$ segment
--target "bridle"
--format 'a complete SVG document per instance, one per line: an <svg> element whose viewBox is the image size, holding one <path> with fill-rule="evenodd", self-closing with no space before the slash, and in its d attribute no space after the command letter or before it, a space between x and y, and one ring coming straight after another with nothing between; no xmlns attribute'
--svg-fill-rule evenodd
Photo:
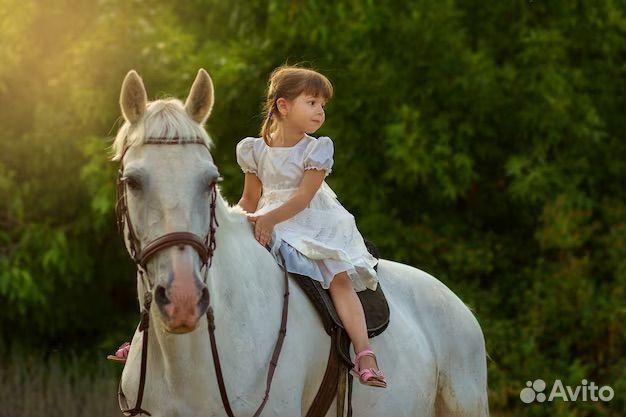
<svg viewBox="0 0 626 417"><path fill-rule="evenodd" d="M127 190L127 179L124 175L124 156L130 147L126 147L121 155L116 187L117 192L116 213L118 231L123 234L125 224L127 228L127 237L129 244L129 252L132 259L135 263L142 278L147 275L147 262L160 251L168 247L189 245L199 254L204 270L204 283L206 284L207 271L211 264L215 245L215 232L218 225L215 213L216 183L221 180L221 176L211 184L210 225L207 235L203 238L193 233L185 231L171 232L154 239L142 248L132 223L128 209ZM187 139L182 143L179 138L148 138L143 144L179 144L196 143L206 145L202 138L197 137L193 139ZM148 293L152 290L151 285L147 285Z"/></svg>
<svg viewBox="0 0 626 417"><path fill-rule="evenodd" d="M208 233L203 237L187 231L170 232L154 239L142 248L132 223L128 209L127 190L127 180L124 176L124 157L131 146L127 146L122 150L116 184L116 219L119 232L123 235L126 226L129 253L136 266L142 281L144 290L139 329L142 333L142 343L139 387L136 405L131 409L121 388L121 380L118 389L118 399L122 413L128 417L143 414L152 415L141 407L145 385L147 366L148 340L149 314L152 301L152 284L148 278L147 262L160 251L169 247L176 246L183 249L187 244L196 250L202 262L203 276L203 283L207 285L208 270L212 263L212 259L216 245L215 236L216 229L219 225L215 213L217 192L215 184L223 179L220 177L210 185L210 221ZM269 392L274 372L286 333L286 328L288 309L288 274L284 266L285 289L281 325L277 342L269 366L264 398L253 416L258 417L269 398ZM215 322L209 294L209 304L207 312L208 328L214 365L222 402L229 417L234 417L225 388L214 332ZM184 144L193 143L206 145L204 138L196 137L191 139L152 137L146 139L142 144Z"/></svg>

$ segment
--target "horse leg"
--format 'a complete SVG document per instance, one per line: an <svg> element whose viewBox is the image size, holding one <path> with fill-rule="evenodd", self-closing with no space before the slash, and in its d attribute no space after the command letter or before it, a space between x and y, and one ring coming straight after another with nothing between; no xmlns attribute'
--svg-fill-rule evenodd
<svg viewBox="0 0 626 417"><path fill-rule="evenodd" d="M478 346L474 343L464 344L464 351L458 351L451 355L451 360L444 369L439 369L438 379L437 396L435 404L435 412L437 417L489 417L487 390L486 355L482 333Z"/></svg>
<svg viewBox="0 0 626 417"><path fill-rule="evenodd" d="M435 413L436 417L489 417L487 396L486 391L473 387L464 386L455 388L453 383L450 383L445 386L441 387L437 397Z"/></svg>

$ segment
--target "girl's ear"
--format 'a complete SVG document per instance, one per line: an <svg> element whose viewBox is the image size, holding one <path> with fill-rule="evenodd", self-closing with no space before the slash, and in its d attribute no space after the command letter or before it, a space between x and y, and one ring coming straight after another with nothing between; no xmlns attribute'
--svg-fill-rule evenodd
<svg viewBox="0 0 626 417"><path fill-rule="evenodd" d="M287 115L290 109L290 105L289 101L284 98L280 97L276 102L277 107L279 112L283 117Z"/></svg>

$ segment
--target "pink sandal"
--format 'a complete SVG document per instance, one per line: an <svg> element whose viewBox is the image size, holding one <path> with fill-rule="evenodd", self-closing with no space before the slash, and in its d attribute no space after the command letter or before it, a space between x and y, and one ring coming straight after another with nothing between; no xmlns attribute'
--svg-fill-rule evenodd
<svg viewBox="0 0 626 417"><path fill-rule="evenodd" d="M118 348L115 354L116 355L108 355L106 359L117 362L125 363L127 359L130 348L130 344L129 342L125 342Z"/></svg>
<svg viewBox="0 0 626 417"><path fill-rule="evenodd" d="M371 386L383 388L387 388L387 382L382 371L371 368L361 369L359 367L359 361L364 356L372 356L376 362L377 367L378 366L375 354L371 349L367 348L356 354L354 361L354 368L349 372L356 377L358 377L361 384Z"/></svg>

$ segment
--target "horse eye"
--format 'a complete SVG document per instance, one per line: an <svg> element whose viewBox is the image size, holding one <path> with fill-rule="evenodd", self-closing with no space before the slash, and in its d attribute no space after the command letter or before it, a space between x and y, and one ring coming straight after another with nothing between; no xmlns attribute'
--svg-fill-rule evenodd
<svg viewBox="0 0 626 417"><path fill-rule="evenodd" d="M137 178L131 177L125 177L124 180L128 186L131 190L139 190L141 187L141 185Z"/></svg>

